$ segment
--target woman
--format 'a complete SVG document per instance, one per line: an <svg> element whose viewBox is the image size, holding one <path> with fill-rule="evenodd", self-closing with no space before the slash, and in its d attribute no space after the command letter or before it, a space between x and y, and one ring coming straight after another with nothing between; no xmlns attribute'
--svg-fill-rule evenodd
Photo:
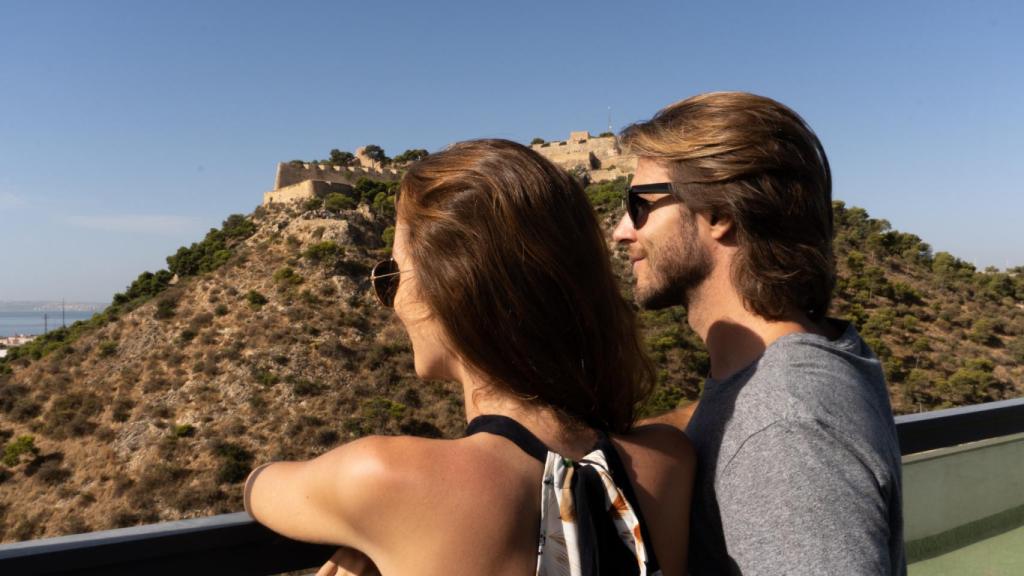
<svg viewBox="0 0 1024 576"><path fill-rule="evenodd" d="M400 185L393 259L377 265L371 278L382 304L392 306L410 336L418 377L455 380L463 387L468 430L462 439L440 440L405 437L368 437L343 445L311 461L277 463L255 470L246 486L246 509L260 522L291 538L343 546L335 561L373 564L383 574L486 574L491 575L568 574L658 574L684 574L694 463L691 447L683 435L667 427L633 428L635 406L650 392L654 373L642 350L632 310L622 298L612 273L603 233L580 186L564 172L528 148L500 139L463 142L411 165ZM330 562L321 573L332 573L337 567Z"/></svg>

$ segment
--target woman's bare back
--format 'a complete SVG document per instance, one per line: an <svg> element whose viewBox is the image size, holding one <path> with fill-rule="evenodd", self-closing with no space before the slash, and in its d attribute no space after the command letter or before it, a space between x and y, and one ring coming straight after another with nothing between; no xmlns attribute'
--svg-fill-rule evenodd
<svg viewBox="0 0 1024 576"><path fill-rule="evenodd" d="M391 447L407 456L403 459L404 479L388 476L391 495L380 515L391 518L379 546L364 551L375 561L382 574L484 574L520 576L536 573L543 464L506 439L492 434L479 434L458 440L444 441L404 438L392 440L407 445ZM632 484L661 566L665 575L684 573L694 459L688 440L677 431L666 427L646 427L612 439Z"/></svg>

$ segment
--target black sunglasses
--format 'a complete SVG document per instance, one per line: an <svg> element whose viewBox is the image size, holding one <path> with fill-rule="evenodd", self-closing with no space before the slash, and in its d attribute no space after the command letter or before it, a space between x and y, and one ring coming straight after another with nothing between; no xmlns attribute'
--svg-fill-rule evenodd
<svg viewBox="0 0 1024 576"><path fill-rule="evenodd" d="M675 195L674 188L670 182L631 186L627 191L627 211L635 229L640 229L646 222L649 213L661 206L680 201ZM644 194L669 194L666 197L651 201L641 197Z"/></svg>
<svg viewBox="0 0 1024 576"><path fill-rule="evenodd" d="M410 270L399 270L398 263L392 258L378 262L371 270L370 279L376 296L382 305L389 308L393 306L400 280L401 273Z"/></svg>

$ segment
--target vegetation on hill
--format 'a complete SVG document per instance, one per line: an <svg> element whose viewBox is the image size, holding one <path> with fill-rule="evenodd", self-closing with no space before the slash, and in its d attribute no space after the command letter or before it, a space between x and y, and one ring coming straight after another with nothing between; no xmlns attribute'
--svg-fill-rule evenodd
<svg viewBox="0 0 1024 576"><path fill-rule="evenodd" d="M381 433L453 437L464 427L460 391L447 383L416 380L410 346L398 322L371 297L367 275L374 262L387 256L393 234L395 183L357 182L353 192L299 204L260 208L251 216L230 216L221 228L168 258L168 269L142 274L100 315L10 351L0 368L0 539L10 541L240 510L241 482L252 465L273 459L307 458L361 435ZM945 253L935 253L916 236L894 231L862 210L836 203L838 281L832 315L853 321L884 362L896 411L905 412L1020 395L1024 382L1024 270L979 270ZM657 388L643 413L657 412L697 398L709 364L706 352L685 321L685 309L641 313L646 343L659 368ZM609 231L621 214L625 179L589 186L586 191ZM626 294L630 289L627 259L617 250L612 256Z"/></svg>
<svg viewBox="0 0 1024 576"><path fill-rule="evenodd" d="M371 144L364 147L363 153L371 160L381 166L395 165L400 166L422 159L429 155L428 151L422 148L408 149L393 158L389 157L381 146L375 144ZM352 152L333 149L329 153L328 159L307 161L299 160L291 160L291 164L319 164L343 166L359 166L359 160Z"/></svg>

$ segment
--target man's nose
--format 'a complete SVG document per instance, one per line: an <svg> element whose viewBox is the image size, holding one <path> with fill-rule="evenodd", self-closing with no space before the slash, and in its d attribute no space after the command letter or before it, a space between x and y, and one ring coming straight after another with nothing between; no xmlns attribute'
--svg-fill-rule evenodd
<svg viewBox="0 0 1024 576"><path fill-rule="evenodd" d="M628 213L623 215L619 222L613 231L613 239L619 243L627 243L636 241L636 231L630 218Z"/></svg>

